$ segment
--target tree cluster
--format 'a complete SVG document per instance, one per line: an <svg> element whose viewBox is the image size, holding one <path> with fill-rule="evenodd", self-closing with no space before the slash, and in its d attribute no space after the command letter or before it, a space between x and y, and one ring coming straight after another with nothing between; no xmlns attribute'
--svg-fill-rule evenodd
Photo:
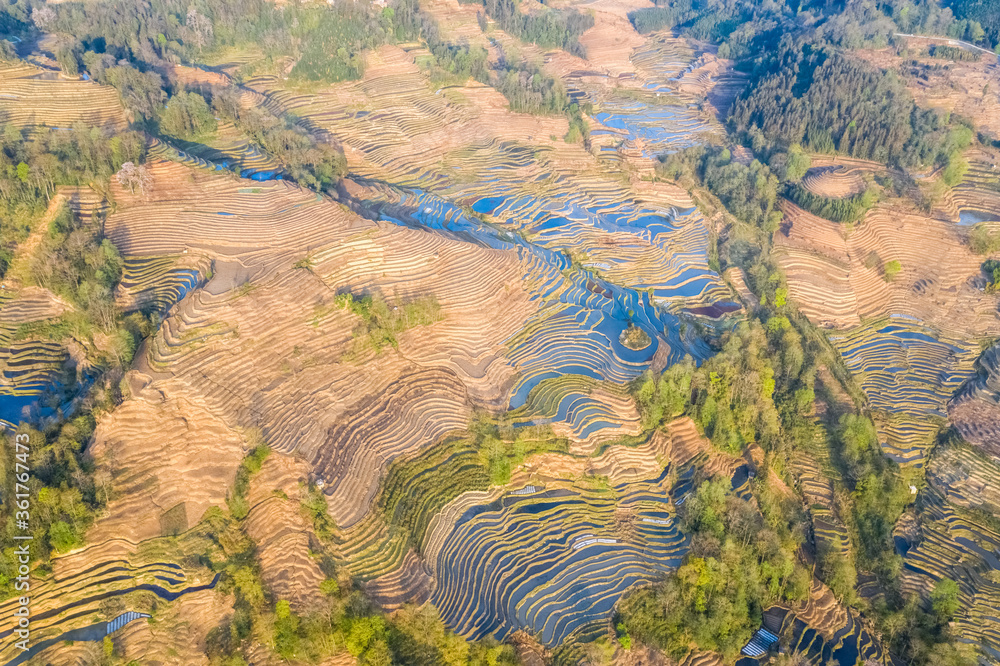
<svg viewBox="0 0 1000 666"><path fill-rule="evenodd" d="M644 33L659 30L673 29L698 40L709 40L720 44L718 53L720 57L740 60L759 51L779 36L784 28L792 28L790 23L796 12L786 1L761 3L750 0L725 0L721 2L711 2L704 0L658 0L655 7L641 9L630 12L629 17L637 31ZM807 2L801 2L800 7L804 8Z"/></svg>
<svg viewBox="0 0 1000 666"><path fill-rule="evenodd" d="M954 28L950 31L948 35L961 39L965 39L992 48L1000 46L1000 15L994 2L987 0L946 0L945 3L957 17Z"/></svg>
<svg viewBox="0 0 1000 666"><path fill-rule="evenodd" d="M25 34L32 26L32 3L28 0L13 0L0 4L0 34L14 36L20 36Z"/></svg>
<svg viewBox="0 0 1000 666"><path fill-rule="evenodd" d="M702 483L682 507L682 528L691 538L691 552L675 575L656 585L642 589L631 595L620 605L621 632L663 650L676 659L683 657L692 647L720 653L729 664L736 661L742 648L761 624L763 611L775 603L804 600L808 595L811 577L807 569L797 562L795 554L803 536L798 523L788 523L781 519L774 525L770 524L752 500L744 500L733 493L729 479L720 478Z"/></svg>
<svg viewBox="0 0 1000 666"><path fill-rule="evenodd" d="M538 114L563 114L568 110L571 103L564 87L560 81L546 74L537 66L526 61L511 63L510 67L497 70L492 84L508 99L511 111Z"/></svg>
<svg viewBox="0 0 1000 666"><path fill-rule="evenodd" d="M188 141L195 140L204 136L214 133L217 128L217 122L211 109L203 96L194 92L181 92L171 97L160 115L159 122L160 131L169 136Z"/></svg>
<svg viewBox="0 0 1000 666"><path fill-rule="evenodd" d="M368 295L356 297L350 293L338 295L335 306L349 311L361 319L353 332L355 343L352 353L355 357L368 348L379 354L386 347L398 348L397 335L413 327L430 325L442 318L439 305L433 296L421 297L411 301L392 305L379 295Z"/></svg>
<svg viewBox="0 0 1000 666"><path fill-rule="evenodd" d="M785 196L802 208L816 215L832 221L843 223L852 223L860 221L864 216L878 201L878 192L873 188L869 187L862 192L852 196L840 198L826 197L814 194L801 185L791 185L785 189Z"/></svg>
<svg viewBox="0 0 1000 666"><path fill-rule="evenodd" d="M240 93L235 87L217 91L212 104L220 116L232 122L255 144L278 159L290 177L301 185L318 190L325 190L335 185L347 171L346 160L341 150L333 144L320 140L287 117L280 117L263 107L244 108L239 101Z"/></svg>
<svg viewBox="0 0 1000 666"><path fill-rule="evenodd" d="M139 121L154 119L166 95L164 91L162 78L156 72L140 69L125 61L117 61L112 54L87 51L83 55L84 66L94 80L113 87L118 91L124 107Z"/></svg>
<svg viewBox="0 0 1000 666"><path fill-rule="evenodd" d="M895 72L882 72L865 62L840 53L808 45L795 45L786 39L779 53L760 64L746 89L733 105L728 119L732 129L757 152L786 149L797 143L814 152L840 154L908 167L928 165L947 160L952 153L968 144L972 133L967 127L955 126L936 111L919 109Z"/></svg>
<svg viewBox="0 0 1000 666"><path fill-rule="evenodd" d="M982 55L981 52L968 50L963 48L944 45L933 45L930 50L930 55L935 58L957 61L968 61L972 62L979 61Z"/></svg>
<svg viewBox="0 0 1000 666"><path fill-rule="evenodd" d="M779 181L767 166L754 159L749 166L733 161L730 150L716 146L698 146L666 156L658 170L661 175L676 180L693 179L704 184L732 214L745 223L766 231L773 231L778 228L782 215L776 208Z"/></svg>
<svg viewBox="0 0 1000 666"><path fill-rule="evenodd" d="M31 512L32 556L44 562L52 553L63 553L82 545L85 533L108 498L106 491L94 482L93 463L86 458L83 451L94 430L95 422L91 415L83 414L64 422L52 424L41 430L23 425L15 433L1 435L4 451L0 459L0 467L4 473L2 488L5 497L15 497L15 463L20 462L30 468L27 484L34 499ZM25 533L16 527L15 514L17 508L12 500L0 505L0 517L3 521L4 556L0 564L0 599L12 596L18 560L14 552L14 535ZM19 460L15 453L14 439L15 435L27 435L30 453L26 461Z"/></svg>
<svg viewBox="0 0 1000 666"><path fill-rule="evenodd" d="M441 36L438 24L430 15L420 11L420 30L433 57L433 61L430 65L432 79L452 78L463 83L471 78L488 86L491 79L491 69L488 52L483 47L473 47L466 43L460 44L449 43Z"/></svg>
<svg viewBox="0 0 1000 666"><path fill-rule="evenodd" d="M69 301L87 313L90 320L104 331L113 331L117 322L117 313L112 290L122 278L123 260L113 244L99 235L95 229L83 225L64 205L50 223L45 236L30 266L33 281ZM130 359L134 348L134 341L126 335L122 356Z"/></svg>
<svg viewBox="0 0 1000 666"><path fill-rule="evenodd" d="M17 244L25 238L30 220L43 210L59 185L83 185L93 181L106 182L127 161L141 161L145 152L145 141L139 133L128 131L116 134L102 129L78 125L68 130L40 129L32 132L30 136L13 125L0 126L0 213L0 275L5 272Z"/></svg>
<svg viewBox="0 0 1000 666"><path fill-rule="evenodd" d="M762 3L749 0L657 0L656 6L632 11L629 17L636 29L641 33L671 29L692 37L720 43L719 56L737 60L752 59L777 47L782 35L807 32L819 42L847 48L884 47L894 41L896 32L947 36L993 46L998 41L988 27L996 25L996 11L991 14L981 9L986 4L975 0L958 0L950 3L960 18L956 19L951 8L942 6L937 0L856 0L845 3L832 3L818 0L786 1ZM961 18L967 14L977 14L969 18Z"/></svg>
<svg viewBox="0 0 1000 666"><path fill-rule="evenodd" d="M519 10L517 0L482 0L487 15L496 21L500 28L524 41L531 42L545 48L560 48L574 55L585 57L585 50L577 38L594 25L594 17L574 10L559 10L547 9L538 13L529 14Z"/></svg>
<svg viewBox="0 0 1000 666"><path fill-rule="evenodd" d="M663 30L669 30L690 19L695 14L691 2L676 2L665 6L657 2L657 6L635 10L627 14L636 31L642 34Z"/></svg>

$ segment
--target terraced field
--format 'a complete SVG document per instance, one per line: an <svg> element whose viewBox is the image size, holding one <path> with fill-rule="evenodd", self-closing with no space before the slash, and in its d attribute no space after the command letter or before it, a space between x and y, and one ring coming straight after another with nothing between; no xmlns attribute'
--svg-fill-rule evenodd
<svg viewBox="0 0 1000 666"><path fill-rule="evenodd" d="M691 356L699 364L714 352L700 331L724 329L759 304L738 267L721 277L708 266L713 227L684 189L650 178L656 156L725 136L720 120L746 79L710 47L662 33L640 36L626 18L646 0L597 0L563 4L594 13L595 25L580 38L587 58L521 43L495 26L481 30L476 7L451 0L421 2L448 40L484 46L494 60L513 49L561 80L574 100L587 105L590 142L567 143L568 117L514 113L498 90L470 81L440 86L421 65L429 54L420 44L389 45L366 53L363 78L304 91L281 76L257 76L239 84L245 106L261 106L344 149L350 172L334 193L319 194L282 179L281 165L226 124L204 145L150 139L148 163L155 185L141 197L114 183L108 200L81 188L71 204L104 229L125 260L115 302L125 312L154 312L158 326L120 382L122 402L101 418L89 449L108 501L81 547L57 558L34 594L34 627L48 663L86 663L116 619L107 600L120 598L136 613L115 635L126 658L153 663L204 664L207 631L232 613L234 596L216 590L221 546L203 533L205 517L228 506L241 461L262 440L273 451L247 485L244 523L265 588L304 616L326 602L320 589L333 563L385 611L431 602L449 628L464 637L523 641L556 664L583 664L585 640L610 636L612 610L626 592L671 573L689 551L676 514L702 479L721 475L744 500L764 454L756 445L741 458L718 452L687 417L647 433L626 383ZM926 468L928 484L896 531L907 591L927 592L943 576L963 581L956 630L1000 658L1000 535L986 514L997 513L1000 441L1000 346L981 354L985 342L1000 334L999 296L984 292L979 258L967 248L967 222L1000 220L1000 204L989 154L976 154L962 183L944 194L926 214L895 200L883 201L853 228L843 227L781 201L785 222L775 250L795 305L823 328L868 398L885 452L899 463ZM46 413L38 395L72 372L86 374L65 346L31 335L73 307L41 288L23 286L24 257L18 257L0 294L0 424ZM128 120L113 89L23 64L0 70L0 122L59 128L75 121L123 128ZM812 663L887 661L868 622L815 578L806 602L765 610L763 626ZM798 443L789 469L768 469L773 489L803 503L816 548L853 556L845 486L831 457L832 443L819 427L813 442ZM855 160L817 158L801 185L819 197L853 197L887 167ZM170 80L191 87L231 84L226 73L168 66ZM301 506L319 489L335 525L321 539ZM948 418L971 445L931 447ZM647 652L618 650L618 663L658 662ZM719 656L694 651L681 664L715 666ZM278 663L267 646L256 644L251 663ZM9 627L17 602L0 603L0 622ZM818 400L810 417L820 424L833 406ZM759 645L750 644L740 665L756 663ZM44 87L52 105L27 104ZM106 633L67 643L98 624ZM344 654L324 664L356 663ZM643 345L625 344L636 328ZM6 642L0 661L17 656Z"/></svg>
<svg viewBox="0 0 1000 666"><path fill-rule="evenodd" d="M983 222L991 226L1000 226L1000 176L995 168L996 154L984 151L972 153L969 157L969 168L962 181L950 193L949 202L953 207L948 211L962 226L971 226Z"/></svg>
<svg viewBox="0 0 1000 666"><path fill-rule="evenodd" d="M118 597L126 599L134 610L148 612L159 608L156 627L142 632L143 619L126 630L125 640L132 636L147 645L157 637L172 647L184 649L189 662L194 664L202 653L199 644L204 638L205 615L222 612L226 605L226 598L211 591L219 577L206 567L193 567L191 555L204 550L206 543L194 533L181 540L161 539L148 542L138 549L124 541L107 541L56 559L53 563L53 572L43 581L33 582L32 644L36 645L56 639L41 655L55 663L73 663L61 660L79 651L63 644L63 640L73 638L67 632L81 627L113 620L102 612L101 600ZM16 598L4 602L0 608L0 616L5 627L15 626L13 611L19 606ZM5 663L22 654L9 639L11 630L3 632L4 644L0 656ZM190 639L183 643L178 636Z"/></svg>
<svg viewBox="0 0 1000 666"><path fill-rule="evenodd" d="M489 318L521 311L524 317L535 308L517 286L518 262L512 254L483 248L476 253L458 242L400 228L380 228L297 188L273 181L260 188L247 188L241 181L204 174L196 187L173 193L162 191L154 201L137 201L135 210L123 205L108 221L109 234L131 256L203 255L213 262L213 278L177 305L146 352L142 372L151 379L196 388L216 413L232 415L234 422L260 426L278 451L298 451L312 460L327 480L353 478L355 482L334 484L343 500L335 501L339 519L346 519L361 482L361 497L372 495L377 478L361 469L377 470L383 457L462 426L468 413L467 394L478 405L500 401L497 390L513 370L496 356L501 342L515 331L519 321L510 321L490 343ZM338 290L384 293L388 300L407 301L430 292L442 306L444 317L427 335L416 329L412 341L402 340L403 354L374 355L369 349L361 352L373 362L358 366L341 360L350 345L353 316L331 304ZM248 370L242 353L271 359L255 368L255 382L235 379ZM279 392L259 392L267 372L284 388ZM430 274L442 288L419 282L429 261L439 268ZM476 266L480 286L456 276ZM314 404L327 417L306 414L299 399ZM484 266L497 265L496 280L482 280ZM287 354L274 355L278 336L287 338ZM165 163L153 171L163 173L184 168ZM307 253L311 268L292 269ZM367 458L354 460L351 450L359 445ZM359 379L358 368L369 368L369 380ZM386 404L411 406L385 412ZM324 446L329 437L345 444ZM232 354L234 340L242 352ZM409 430L403 439L392 433Z"/></svg>
<svg viewBox="0 0 1000 666"><path fill-rule="evenodd" d="M539 381L572 373L622 383L656 362L661 366L688 353L703 357L705 351L679 334L678 318L656 307L661 304L678 311L687 303L731 302L729 291L707 266L708 231L687 196L675 189L643 187L640 195L613 179L608 170L578 147L545 138L565 134L564 119L511 114L494 90L474 84L434 91L407 51L387 46L370 55L365 79L306 96L279 89L275 79L255 79L248 86L274 111L291 111L344 144L354 172L359 176L353 197L361 206L379 208L383 220L412 228L445 232L493 249L516 252L524 269L521 278L538 311L519 333L507 339L506 361L520 373L508 396L508 406L518 408ZM639 353L625 348L618 340L630 322L644 328L655 343ZM658 43L645 60L663 55L663 45ZM600 409L597 403L574 411L574 415ZM594 176L580 181L581 164ZM575 265L586 270L562 275Z"/></svg>
<svg viewBox="0 0 1000 666"><path fill-rule="evenodd" d="M945 577L958 582L961 592L961 608L956 618L956 628L964 638L979 645L994 658L1000 658L1000 618L996 617L995 610L1000 602L1000 585L997 581L1000 564L996 554L1000 548L1000 535L993 525L945 500L938 487L921 494L919 506L921 519L918 542L910 543L905 540L897 543L904 553L904 591L927 591L938 580Z"/></svg>
<svg viewBox="0 0 1000 666"><path fill-rule="evenodd" d="M744 492L747 479L742 461L715 452L689 419L680 419L640 447L610 446L598 457L553 452L528 458L506 488L490 487L476 452L460 441L437 446L417 458L393 466L377 503L380 512L340 535L351 572L368 580L368 592L391 608L404 599L431 600L447 623L465 636L504 638L522 629L537 635L544 644L554 646L606 619L610 610L628 587L651 580L678 565L687 547L674 522L675 507L686 499L695 474L726 474Z"/></svg>
<svg viewBox="0 0 1000 666"><path fill-rule="evenodd" d="M0 64L0 122L12 124L23 129L42 126L57 130L71 128L74 123L82 122L90 126L123 129L127 123L126 115L120 103L117 91L113 88L89 81L64 78L59 71L51 71L22 62L17 64Z"/></svg>
<svg viewBox="0 0 1000 666"><path fill-rule="evenodd" d="M679 565L684 552L684 540L672 523L665 489L653 483L600 492L568 488L536 491L529 485L525 494L509 495L488 505L470 506L453 527L433 566L438 583L432 599L446 621L460 633L474 637L493 635L502 638L522 627L539 633L542 643L557 644L582 625L605 617L624 590Z"/></svg>
<svg viewBox="0 0 1000 666"><path fill-rule="evenodd" d="M592 452L603 442L619 438L624 435L638 435L641 431L638 412L629 395L617 384L610 382L602 383L583 375L563 375L541 382L529 393L527 401L520 409L510 413L508 417L526 425L544 425L553 424L554 433L571 441L573 452Z"/></svg>
<svg viewBox="0 0 1000 666"><path fill-rule="evenodd" d="M887 454L902 463L920 462L924 457L934 434L947 414L947 403L952 394L972 375L972 368L979 351L977 345L951 338L905 317L896 316L857 328L831 338L868 397L872 408L885 413L877 422Z"/></svg>
<svg viewBox="0 0 1000 666"><path fill-rule="evenodd" d="M933 437L948 414L948 401L961 384L972 377L982 342L1000 334L997 295L983 292L980 267L981 259L968 249L956 209L951 220L923 215L892 203L878 204L854 230L810 214L787 201L781 204L788 226L777 237L777 256L788 278L790 296L804 313L821 326L838 331L829 335L869 398L872 407L882 413L877 423L888 454L902 463L922 463ZM807 174L804 185L824 197L849 194L858 175L854 168L821 166ZM973 192L981 198L986 188L976 186L974 178L952 192L953 201L963 201ZM891 261L899 262L900 272L887 277L886 266ZM836 184L830 174L839 175Z"/></svg>
<svg viewBox="0 0 1000 666"><path fill-rule="evenodd" d="M620 176L621 170L647 171L653 154L690 145L719 128L717 119L692 103L714 88L726 65L671 38L644 39L632 31L621 8L596 3L601 17L588 39L596 45L610 29L621 38L591 56L608 62L600 76L579 75L592 65L576 63L563 77L575 96L594 101L595 148L566 143L567 119L511 113L499 92L473 82L437 90L416 63L420 48L388 46L367 54L365 78L307 94L285 89L278 78L253 78L242 89L245 103L293 114L305 128L344 146L352 173L335 201L274 177L277 165L224 124L207 146L151 140L147 162L154 186L142 197L113 184L110 206L92 192L72 206L103 229L125 259L116 298L123 311L155 311L163 320L122 381L123 403L100 422L89 452L107 480L108 505L86 537L90 547L63 555L33 599L45 660L79 661L99 646L63 643L99 620L108 598L123 597L130 610L151 611L115 635L130 660L173 651L173 663L201 663L206 633L234 602L212 590L218 579L192 552L207 552L199 522L213 508L223 508L254 431L275 451L249 486L247 525L267 588L304 612L316 603L323 574L310 554L316 539L299 510L305 482L322 489L337 527L338 556L383 607L432 600L449 625L467 637L534 632L550 647L599 627L623 592L673 569L685 552L685 539L673 524L674 503L689 493L696 468L729 475L747 492L742 462L712 454L689 420L633 449L612 442L641 434L638 411L623 385L647 369L711 353L690 325L698 308L722 304L724 313L740 309L725 282L708 267L709 228L680 188ZM115 90L24 65L1 71L0 119L20 125L67 126L77 121L123 128L126 120ZM70 307L46 292L13 282L0 310L5 420L12 422L63 369L63 347L12 334L54 319ZM492 484L477 450L452 444L480 412L503 413L517 433L549 432L562 451L520 459L506 488ZM368 323L342 304L345 295L381 297L393 311L433 301L434 316L396 332L387 347L370 342ZM428 3L445 32L486 41L473 12L451 3ZM390 511L401 468L432 484L404 513ZM226 76L175 65L167 77L193 87L227 82ZM651 342L639 350L624 345L626 330L639 327ZM527 539L507 553L490 542L511 531ZM564 53L537 53L552 72L572 62ZM25 104L42 89L57 90L52 107ZM489 579L466 574L503 561L503 573ZM5 622L15 606L0 606Z"/></svg>
<svg viewBox="0 0 1000 666"><path fill-rule="evenodd" d="M904 316L951 331L963 337L992 336L1000 334L1000 319L997 315L998 296L984 293L978 282L981 259L968 249L962 229L952 222L919 214L914 211L883 204L870 211L858 228L849 230L838 224L812 215L789 202L783 202L782 208L790 227L777 237L779 261L788 275L790 295L809 318L826 327L847 328L865 320L882 316ZM888 281L885 277L885 263L898 260L902 270Z"/></svg>
<svg viewBox="0 0 1000 666"><path fill-rule="evenodd" d="M962 437L994 456L1000 456L1000 345L994 345L980 356L977 365L977 373L954 398L949 406L949 415Z"/></svg>
<svg viewBox="0 0 1000 666"><path fill-rule="evenodd" d="M211 264L202 257L190 257L165 255L145 257L141 256L126 258L120 289L119 300L125 309L151 308L157 311L164 312L178 302L208 276L211 271Z"/></svg>
<svg viewBox="0 0 1000 666"><path fill-rule="evenodd" d="M842 198L852 196L861 192L865 189L865 183L857 172L840 166L832 166L830 167L818 167L810 170L803 178L802 185L808 190L818 196L833 198Z"/></svg>

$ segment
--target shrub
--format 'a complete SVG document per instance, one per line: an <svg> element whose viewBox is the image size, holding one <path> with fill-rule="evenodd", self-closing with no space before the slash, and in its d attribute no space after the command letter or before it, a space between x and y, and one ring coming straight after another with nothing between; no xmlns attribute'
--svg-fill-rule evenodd
<svg viewBox="0 0 1000 666"><path fill-rule="evenodd" d="M620 621L616 626L616 633L618 641L622 648L627 651L631 649L632 641L625 624Z"/></svg>
<svg viewBox="0 0 1000 666"><path fill-rule="evenodd" d="M960 607L960 590L958 585L955 581L945 578L937 582L930 595L933 611L937 616L939 622L943 624L950 621Z"/></svg>
<svg viewBox="0 0 1000 666"><path fill-rule="evenodd" d="M0 62L13 62L19 59L14 45L9 41L5 39L0 39Z"/></svg>
<svg viewBox="0 0 1000 666"><path fill-rule="evenodd" d="M249 504L246 497L249 487L250 480L261 468L264 461L270 453L270 448L265 444L258 444L247 455L241 463L237 471L233 489L226 501L233 517L238 520L245 518L249 510Z"/></svg>
<svg viewBox="0 0 1000 666"><path fill-rule="evenodd" d="M987 283L985 289L987 293L995 293L1000 292L1000 261L996 260L988 260L982 264L982 270L987 276Z"/></svg>
<svg viewBox="0 0 1000 666"><path fill-rule="evenodd" d="M322 492L316 487L311 485L301 503L303 512L311 521L315 533L322 541L328 541L333 538L335 527L334 521L329 514L326 499ZM330 579L323 584L331 583L335 586L337 581Z"/></svg>
<svg viewBox="0 0 1000 666"><path fill-rule="evenodd" d="M58 553L65 553L80 543L79 537L70 525L63 521L56 521L49 526L49 542L53 550Z"/></svg>
<svg viewBox="0 0 1000 666"><path fill-rule="evenodd" d="M338 596L340 592L340 587L336 579L328 578L320 583L320 591L327 596Z"/></svg>
<svg viewBox="0 0 1000 666"><path fill-rule="evenodd" d="M960 152L956 151L949 156L947 165L942 173L942 182L948 187L953 187L961 182L968 170L968 163L962 156Z"/></svg>
<svg viewBox="0 0 1000 666"><path fill-rule="evenodd" d="M988 223L979 223L971 231L969 240L970 248L975 253L981 255L987 255L1000 250L1000 226L995 226Z"/></svg>
<svg viewBox="0 0 1000 666"><path fill-rule="evenodd" d="M299 646L299 637L297 633L299 622L299 618L293 613L287 600L279 600L275 606L274 639L274 650L281 657L287 660L296 656Z"/></svg>

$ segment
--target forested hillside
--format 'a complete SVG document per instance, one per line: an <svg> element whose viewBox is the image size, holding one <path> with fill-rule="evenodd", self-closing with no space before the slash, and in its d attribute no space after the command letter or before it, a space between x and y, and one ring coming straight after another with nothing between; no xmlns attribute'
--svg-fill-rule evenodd
<svg viewBox="0 0 1000 666"><path fill-rule="evenodd" d="M966 36L976 43L980 43L989 48L995 48L1000 45L1000 5L994 0L948 0L947 6L951 8L957 18L967 22Z"/></svg>
<svg viewBox="0 0 1000 666"><path fill-rule="evenodd" d="M966 147L971 139L971 128L954 123L936 111L918 108L898 77L893 72L882 72L864 62L825 48L807 44L797 46L786 40L778 55L761 57L745 93L734 104L729 119L734 131L756 151L766 153L769 145L784 150L797 143L818 154L836 152L853 157L908 167L928 166L948 159L951 154Z"/></svg>
<svg viewBox="0 0 1000 666"><path fill-rule="evenodd" d="M628 15L638 32L673 29L696 38L720 42L720 56L738 59L757 57L764 50L776 48L782 35L800 36L811 33L825 42L848 48L881 47L892 41L896 32L948 36L973 42L989 48L997 46L996 25L998 13L994 0L959 0L943 5L933 0L914 2L898 0L868 0L853 2L782 1L763 4L744 0L731 0L721 3L698 0L656 1L656 7L636 10Z"/></svg>

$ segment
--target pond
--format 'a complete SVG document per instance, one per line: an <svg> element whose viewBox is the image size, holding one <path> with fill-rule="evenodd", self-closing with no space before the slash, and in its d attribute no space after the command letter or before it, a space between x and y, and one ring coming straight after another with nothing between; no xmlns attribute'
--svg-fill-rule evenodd
<svg viewBox="0 0 1000 666"><path fill-rule="evenodd" d="M984 211L972 209L961 209L959 212L960 226L973 226L982 222L995 221L1000 222L1000 216Z"/></svg>

